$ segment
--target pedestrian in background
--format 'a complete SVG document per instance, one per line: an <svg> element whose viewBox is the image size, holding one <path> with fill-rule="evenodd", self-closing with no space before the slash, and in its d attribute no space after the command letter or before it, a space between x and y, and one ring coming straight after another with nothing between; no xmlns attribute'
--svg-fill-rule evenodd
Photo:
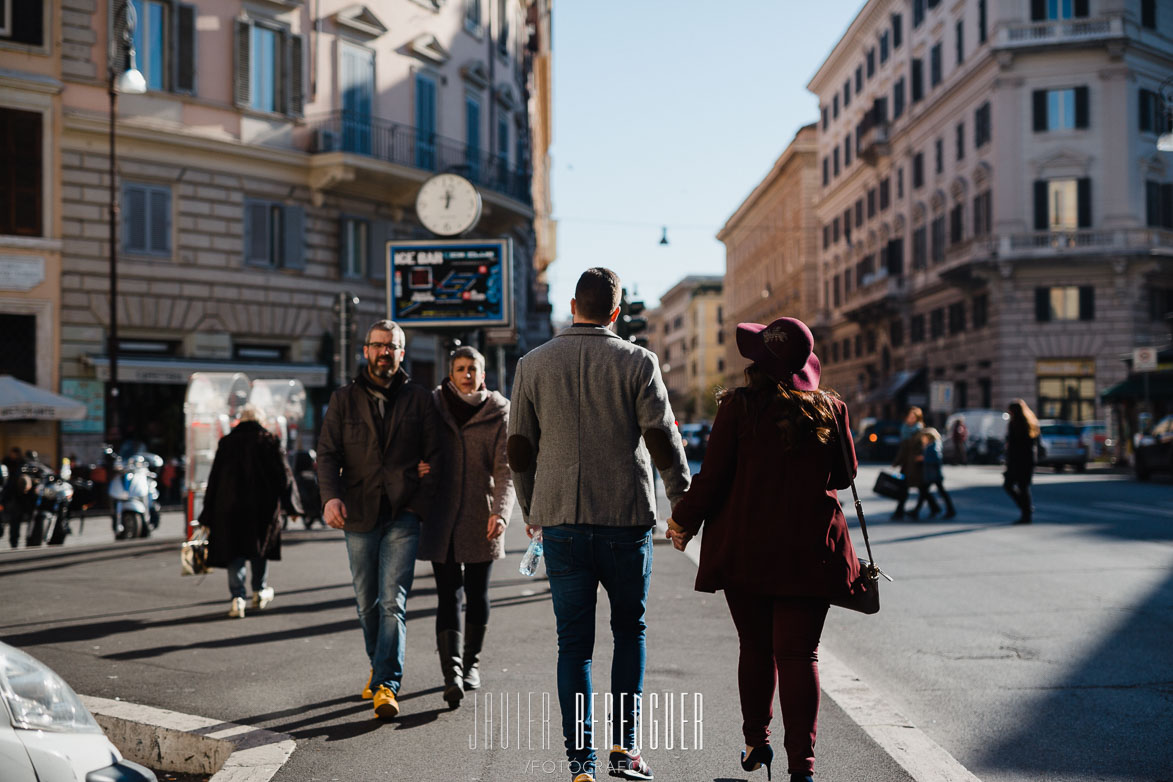
<svg viewBox="0 0 1173 782"><path fill-rule="evenodd" d="M954 422L950 436L951 436L957 456L958 464L965 465L968 463L967 443L968 437L968 430L965 424L964 418L959 418Z"/></svg>
<svg viewBox="0 0 1173 782"><path fill-rule="evenodd" d="M607 327L619 317L620 281L610 269L592 267L581 275L571 302L572 326L518 360L509 417L509 460L529 535L541 532L558 636L557 683L565 745L573 782L594 782L592 662L598 585L603 585L610 602L614 650L611 672L612 697L615 707L608 767L610 775L636 780L653 778L636 742L646 658L645 612L652 565L651 531L656 522L656 501L651 475L653 461L664 481L669 501L679 501L688 485L690 471L655 353L622 339ZM576 699L585 707L576 714Z"/></svg>
<svg viewBox="0 0 1173 782"><path fill-rule="evenodd" d="M1006 438L1005 457L1004 488L1020 510L1020 516L1013 524L1028 524L1032 522L1033 508L1030 488L1036 461L1037 438L1040 432L1037 418L1023 399L1014 399L1008 406L1009 419Z"/></svg>
<svg viewBox="0 0 1173 782"><path fill-rule="evenodd" d="M906 489L905 496L897 502L897 506L891 517L895 521L905 516L905 504L912 489L917 487L918 495L917 509L926 498L932 515L939 513L939 507L935 499L926 494L923 484L923 466L924 460L923 445L919 434L924 427L922 409L916 406L909 407L900 430L901 443L895 460L892 466L898 467L906 478ZM914 521L918 518L915 510L911 516Z"/></svg>
<svg viewBox="0 0 1173 782"><path fill-rule="evenodd" d="M440 420L447 473L444 490L437 499L432 516L421 528L418 560L431 561L437 588L436 638L444 684L443 696L451 708L459 705L465 691L480 688L479 661L490 615L489 583L493 561L506 557L503 536L516 498L507 456L508 399L485 386L485 358L477 349L463 345L449 355L449 377L431 394ZM463 632L461 626L462 596L466 605ZM431 471L426 461L420 465L421 476Z"/></svg>
<svg viewBox="0 0 1173 782"><path fill-rule="evenodd" d="M226 568L231 599L229 617L244 618L246 609L246 562L252 569L253 608L265 609L274 597L274 589L268 585L269 561L281 559L281 510L298 515L302 510L280 440L264 428L262 415L254 405L246 405L235 428L220 440L209 476L199 523L209 530L208 565Z"/></svg>
<svg viewBox="0 0 1173 782"><path fill-rule="evenodd" d="M920 439L922 446L922 468L921 485L918 491L918 499L910 517L916 520L926 498L932 500L931 489L935 486L946 506L945 519L955 518L955 509L950 497L943 485L943 450L941 434L935 428L927 427L920 432ZM936 517L939 509L931 507L929 517Z"/></svg>
<svg viewBox="0 0 1173 782"><path fill-rule="evenodd" d="M739 637L738 683L745 745L740 764L746 772L766 765L768 777L774 753L769 741L775 689L781 705L788 773L792 782L812 782L819 701L818 646L832 595L845 593L860 570L836 491L851 485L857 465L846 406L833 392L819 391L820 367L810 330L798 319L780 318L767 326L742 322L735 331L739 353L753 362L745 372L746 385L721 397L704 462L683 500L674 505L668 536L680 551L704 527L695 590L705 592L723 591Z"/></svg>
<svg viewBox="0 0 1173 782"><path fill-rule="evenodd" d="M429 518L442 472L442 449L437 417L429 390L412 382L402 365L406 344L404 331L391 320L379 320L369 328L362 348L366 364L353 382L333 393L323 421L318 444L318 473L324 520L331 527L344 531L358 614L372 673L360 696L372 700L376 717L392 719L401 712L397 697L404 674L406 639L406 602L412 586L422 518ZM432 466L429 475L420 476L418 464L423 460Z"/></svg>

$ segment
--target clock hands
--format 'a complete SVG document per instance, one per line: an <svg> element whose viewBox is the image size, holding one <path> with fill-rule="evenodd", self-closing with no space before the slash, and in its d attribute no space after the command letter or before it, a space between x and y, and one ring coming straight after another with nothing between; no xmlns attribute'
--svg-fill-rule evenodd
<svg viewBox="0 0 1173 782"><path fill-rule="evenodd" d="M452 192L450 189L445 191L445 209L450 208L450 204L452 197Z"/></svg>

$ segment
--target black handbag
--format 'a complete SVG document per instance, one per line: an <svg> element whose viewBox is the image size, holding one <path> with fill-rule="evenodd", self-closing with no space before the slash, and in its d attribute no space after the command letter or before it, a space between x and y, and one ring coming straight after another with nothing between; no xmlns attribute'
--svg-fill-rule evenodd
<svg viewBox="0 0 1173 782"><path fill-rule="evenodd" d="M828 598L831 604L867 614L875 614L880 610L878 585L880 575L892 582L892 578L882 571L874 564L863 511L853 479L851 479L851 488L856 512L865 541L868 559L859 558L859 575L845 592ZM843 453L844 467L848 476L852 475L852 463L841 424L837 419L838 435Z"/></svg>
<svg viewBox="0 0 1173 782"><path fill-rule="evenodd" d="M873 488L874 493L881 496L900 501L906 500L908 493L908 480L903 474L893 474L881 470Z"/></svg>

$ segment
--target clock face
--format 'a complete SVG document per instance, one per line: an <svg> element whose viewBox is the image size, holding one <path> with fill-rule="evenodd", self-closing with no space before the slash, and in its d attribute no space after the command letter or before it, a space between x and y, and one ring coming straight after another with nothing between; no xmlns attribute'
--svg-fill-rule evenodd
<svg viewBox="0 0 1173 782"><path fill-rule="evenodd" d="M423 183L416 198L416 212L423 226L433 233L442 236L454 236L464 233L477 223L481 215L482 204L479 192L469 180L456 174L445 173L434 176Z"/></svg>

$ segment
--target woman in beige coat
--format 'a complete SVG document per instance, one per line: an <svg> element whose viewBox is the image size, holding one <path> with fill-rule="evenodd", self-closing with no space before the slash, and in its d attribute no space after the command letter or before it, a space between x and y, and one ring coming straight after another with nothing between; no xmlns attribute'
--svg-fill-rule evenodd
<svg viewBox="0 0 1173 782"><path fill-rule="evenodd" d="M497 392L484 387L485 359L475 348L465 346L451 353L449 377L433 391L433 399L444 426L444 488L439 495L434 513L422 526L417 559L432 562L438 597L436 624L437 643L445 687L443 696L451 708L459 705L464 691L477 689L480 684L478 664L488 622L490 606L488 588L493 560L504 558L503 535L516 497L506 453L509 401ZM467 604L463 633L461 627L461 592ZM427 465L421 464L421 472L427 472Z"/></svg>

